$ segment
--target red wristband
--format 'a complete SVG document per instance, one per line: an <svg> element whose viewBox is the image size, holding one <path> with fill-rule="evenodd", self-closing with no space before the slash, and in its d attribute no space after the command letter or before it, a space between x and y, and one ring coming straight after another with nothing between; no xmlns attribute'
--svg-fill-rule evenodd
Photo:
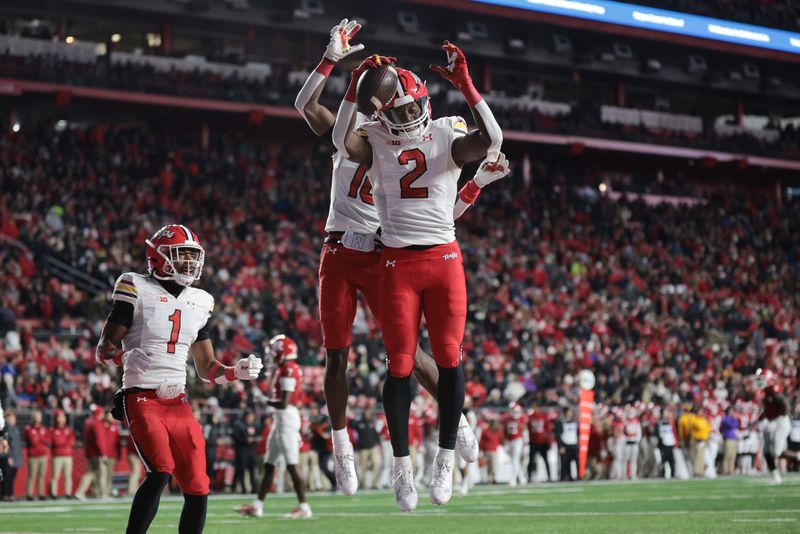
<svg viewBox="0 0 800 534"><path fill-rule="evenodd" d="M470 79L464 86L460 88L462 93L470 107L475 107L482 99L481 95L478 92Z"/></svg>
<svg viewBox="0 0 800 534"><path fill-rule="evenodd" d="M459 196L461 200L467 204L472 205L478 197L481 191L480 187L475 183L474 179L468 182L459 192Z"/></svg>
<svg viewBox="0 0 800 534"><path fill-rule="evenodd" d="M237 380L235 372L235 367L231 366L232 367L225 367L225 371L224 375L228 382L233 382Z"/></svg>
<svg viewBox="0 0 800 534"><path fill-rule="evenodd" d="M216 384L216 376L217 372L220 368L225 367L217 360L215 360L214 365L213 363L209 371L209 377L208 375L209 380L212 384Z"/></svg>
<svg viewBox="0 0 800 534"><path fill-rule="evenodd" d="M331 72L334 67L335 63L331 61L326 58L323 58L318 65L315 70L316 72L321 74L326 77L330 75Z"/></svg>

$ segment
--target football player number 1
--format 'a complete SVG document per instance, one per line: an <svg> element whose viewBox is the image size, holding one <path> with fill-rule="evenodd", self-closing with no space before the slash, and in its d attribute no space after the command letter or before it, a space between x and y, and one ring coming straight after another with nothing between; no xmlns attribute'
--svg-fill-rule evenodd
<svg viewBox="0 0 800 534"><path fill-rule="evenodd" d="M172 323L172 327L169 341L167 345L167 352L170 354L174 354L177 341L178 341L181 324L181 309L176 309L173 313L168 319Z"/></svg>

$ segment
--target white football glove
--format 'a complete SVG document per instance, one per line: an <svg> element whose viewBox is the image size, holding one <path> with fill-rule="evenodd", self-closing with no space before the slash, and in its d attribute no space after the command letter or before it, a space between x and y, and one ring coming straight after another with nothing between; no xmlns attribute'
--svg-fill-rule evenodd
<svg viewBox="0 0 800 534"><path fill-rule="evenodd" d="M487 185L505 177L510 173L510 168L506 156L501 152L496 161L489 161L488 158L482 162L474 178L475 183L482 189Z"/></svg>
<svg viewBox="0 0 800 534"><path fill-rule="evenodd" d="M263 367L263 363L261 359L253 354L251 354L246 358L242 358L236 363L234 371L236 378L240 380L255 380L259 375Z"/></svg>
<svg viewBox="0 0 800 534"><path fill-rule="evenodd" d="M333 62L337 62L349 55L364 49L364 44L358 44L351 47L350 40L355 36L362 26L354 20L350 21L346 18L337 25L333 27L330 33L331 38L324 55L325 58Z"/></svg>
<svg viewBox="0 0 800 534"><path fill-rule="evenodd" d="M138 373L142 373L151 367L150 359L150 355L143 350L137 347L127 351L123 354L122 359L124 368Z"/></svg>

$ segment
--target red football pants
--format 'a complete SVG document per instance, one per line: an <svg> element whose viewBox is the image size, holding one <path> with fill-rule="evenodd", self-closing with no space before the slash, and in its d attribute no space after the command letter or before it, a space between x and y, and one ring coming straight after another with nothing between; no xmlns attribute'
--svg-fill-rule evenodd
<svg viewBox="0 0 800 534"><path fill-rule="evenodd" d="M319 310L323 339L323 346L328 349L339 349L352 344L352 329L358 302L357 290L363 294L372 313L377 316L379 311L378 298L381 255L377 252L367 253L348 249L341 245L329 244L323 247L319 271Z"/></svg>
<svg viewBox="0 0 800 534"><path fill-rule="evenodd" d="M434 359L439 367L450 368L457 367L461 361L461 347L466 320L466 289L461 252L456 241L448 244L440 245L424 250L384 248L381 258L380 309L379 317L387 354L387 365L391 375L400 378L409 376L413 369L422 313L425 315Z"/></svg>
<svg viewBox="0 0 800 534"><path fill-rule="evenodd" d="M184 494L201 496L209 494L209 479L206 473L205 441L200 425L195 419L185 394L170 400L159 399L153 391L126 394L124 401L124 410L125 422L130 431L131 439L144 465L147 472L155 472L166 473L174 476Z"/></svg>

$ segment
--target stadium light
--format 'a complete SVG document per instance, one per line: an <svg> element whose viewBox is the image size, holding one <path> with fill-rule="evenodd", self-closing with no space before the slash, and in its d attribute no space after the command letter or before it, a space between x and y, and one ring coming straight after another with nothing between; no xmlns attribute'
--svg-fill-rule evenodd
<svg viewBox="0 0 800 534"><path fill-rule="evenodd" d="M76 39L74 38L76 37L69 35L71 36L67 36L65 39L66 44L70 45L74 43Z"/></svg>
<svg viewBox="0 0 800 534"><path fill-rule="evenodd" d="M121 34L117 33L113 33L111 37L111 42L114 43L118 43L120 42L122 38Z"/></svg>
<svg viewBox="0 0 800 534"><path fill-rule="evenodd" d="M19 132L21 128L20 124L19 122L15 122L12 126L12 131L15 133Z"/></svg>

